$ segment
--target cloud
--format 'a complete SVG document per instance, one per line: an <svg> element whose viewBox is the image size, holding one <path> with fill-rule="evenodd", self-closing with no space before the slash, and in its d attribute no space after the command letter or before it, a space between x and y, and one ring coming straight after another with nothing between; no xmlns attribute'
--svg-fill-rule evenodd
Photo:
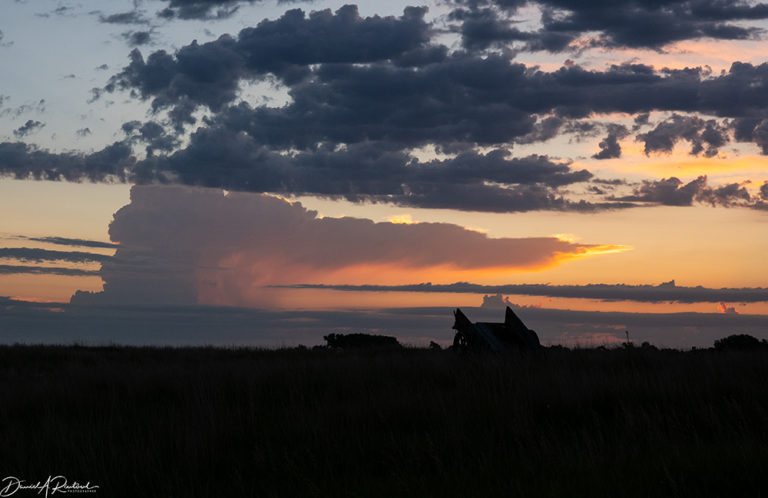
<svg viewBox="0 0 768 498"><path fill-rule="evenodd" d="M126 135L128 141L132 143L141 143L146 144L146 149L147 157L152 157L156 151L170 151L177 147L179 143L179 139L175 136L171 134L162 126L152 121L142 123L138 121L131 121L123 124L121 128Z"/></svg>
<svg viewBox="0 0 768 498"><path fill-rule="evenodd" d="M608 198L628 202L640 202L671 206L690 206L697 202L717 206L729 207L734 206L745 206L760 207L758 198L752 196L742 184L734 183L723 185L716 188L708 187L707 176L701 176L686 184L677 178L673 177L657 180L644 180L639 187L635 188L633 194L617 198L612 196Z"/></svg>
<svg viewBox="0 0 768 498"><path fill-rule="evenodd" d="M37 13L36 12L35 16L43 18L48 18L54 15L60 17L75 17L74 11L74 7L69 6L65 5L60 5L49 12Z"/></svg>
<svg viewBox="0 0 768 498"><path fill-rule="evenodd" d="M75 134L79 137L85 137L92 134L90 128L86 127L87 128L83 128L76 130Z"/></svg>
<svg viewBox="0 0 768 498"><path fill-rule="evenodd" d="M57 275L66 276L99 276L99 270L88 270L75 268L57 267L38 267L28 266L6 265L0 265L0 275L17 274Z"/></svg>
<svg viewBox="0 0 768 498"><path fill-rule="evenodd" d="M560 187L587 181L593 176L588 171L572 169L568 163L551 161L547 156L510 157L509 150L497 149L483 154L464 152L448 159L420 162L405 152L388 150L387 144L366 143L337 150L325 149L288 156L258 147L248 137L205 129L193 134L189 147L170 156L155 156L156 151L165 151L176 145L176 139L154 123L129 122L123 126L128 138L97 152L86 155L52 153L19 143L0 143L0 172L22 178L105 181L170 182L259 192L304 193L346 198L355 201L391 202L411 206L503 212L527 211L539 209L586 211L630 206L620 200L599 204L570 200L557 193ZM133 158L130 143L146 142L148 159L137 162Z"/></svg>
<svg viewBox="0 0 768 498"><path fill-rule="evenodd" d="M3 42L4 36L4 34L2 30L0 30L0 47L8 47L13 45L13 42Z"/></svg>
<svg viewBox="0 0 768 498"><path fill-rule="evenodd" d="M555 52L575 49L571 44L581 37L588 37L591 46L661 49L668 44L683 40L710 38L726 40L758 39L763 33L763 29L741 25L739 21L754 21L768 18L768 4L747 2L740 0L726 0L718 2L702 2L694 0L665 0L657 2L639 2L628 0L616 2L565 0L539 0L530 2L513 0L474 0L450 2L459 5L449 17L459 22L464 46L471 48L485 48L491 45L502 45L511 42L524 42L524 49ZM524 5L537 5L541 12L541 28L529 31L519 31L510 18Z"/></svg>
<svg viewBox="0 0 768 498"><path fill-rule="evenodd" d="M113 258L103 260L101 275L105 283L103 294L78 293L72 299L73 303L140 303L264 305L271 291L267 285L295 282L299 279L339 278L355 275L359 278L384 272L391 278L406 278L415 274L461 274L490 270L501 272L552 266L570 258L619 249L615 246L578 244L554 238L490 238L483 234L445 223L392 224L352 218L320 218L297 203L290 203L272 196L238 193L224 193L220 190L183 187L137 186L131 189L131 203L117 212L110 227L110 238L120 244Z"/></svg>
<svg viewBox="0 0 768 498"><path fill-rule="evenodd" d="M181 48L174 56L162 50L150 54L146 60L137 49L131 53L131 63L111 79L106 89L112 91L117 88L134 89L144 99L152 98L152 108L158 109L181 105L187 100L219 110L224 104L235 100L240 80L259 79L270 73L289 83L301 81L309 74L308 65L324 63L362 63L393 58L425 43L429 36L429 28L423 18L427 9L408 7L400 18L390 17L360 17L356 6L346 5L333 13L329 10L313 12L307 17L301 9L290 10L274 21L264 20L255 27L243 29L236 38L226 35L217 40L200 45L196 42Z"/></svg>
<svg viewBox="0 0 768 498"><path fill-rule="evenodd" d="M17 236L16 238L19 238L31 241L60 245L75 246L97 248L115 248L119 246L113 243L83 239L70 238L54 236L40 237Z"/></svg>
<svg viewBox="0 0 768 498"><path fill-rule="evenodd" d="M608 136L599 143L600 151L592 156L595 159L604 159L619 158L621 155L621 147L617 140L624 138L629 134L629 130L624 125L610 124L608 126Z"/></svg>
<svg viewBox="0 0 768 498"><path fill-rule="evenodd" d="M140 25L149 24L149 20L145 18L141 12L137 10L136 10L108 15L99 14L99 22L111 24L138 24Z"/></svg>
<svg viewBox="0 0 768 498"><path fill-rule="evenodd" d="M504 297L499 293L493 295L484 295L482 303L480 308L503 308L506 306L515 306L509 299Z"/></svg>
<svg viewBox="0 0 768 498"><path fill-rule="evenodd" d="M150 44L152 41L152 31L151 30L147 31L132 31L124 32L121 36L125 39L129 46L133 47Z"/></svg>
<svg viewBox="0 0 768 498"><path fill-rule="evenodd" d="M158 12L157 16L166 19L197 20L220 20L232 17L239 9L240 5L245 4L250 4L259 3L263 0L164 0L169 6ZM283 4L303 2L310 2L313 0L278 0L277 4Z"/></svg>
<svg viewBox="0 0 768 498"><path fill-rule="evenodd" d="M38 131L46 125L40 121L32 120L27 120L24 125L14 130L13 133L17 138L22 138L34 133Z"/></svg>
<svg viewBox="0 0 768 498"><path fill-rule="evenodd" d="M110 260L111 256L94 253L75 251L59 251L34 248L0 248L0 258L11 258L26 262L35 262L39 263L47 261L65 261L75 263L104 262Z"/></svg>
<svg viewBox="0 0 768 498"><path fill-rule="evenodd" d="M599 284L574 285L526 284L486 285L461 282L440 285L428 283L401 285L361 285L293 284L285 287L300 289L323 289L360 292L408 292L476 294L517 295L527 295L566 298L574 298L647 302L664 302L668 301L686 303L713 302L768 302L768 288L715 288L677 286L674 280L657 285Z"/></svg>
<svg viewBox="0 0 768 498"><path fill-rule="evenodd" d="M131 51L129 64L111 78L104 91L127 90L136 98L150 101L154 115L148 122L124 122L125 139L93 154L55 154L18 144L0 144L0 171L21 178L177 183L258 192L318 195L361 201L396 203L405 206L500 212L540 210L585 211L625 208L657 202L675 206L701 202L725 206L750 204L742 185L686 186L664 179L639 186L632 196L595 198L595 185L583 185L593 177L592 172L546 156L513 157L514 147L570 134L578 139L607 131L594 159L619 158L626 127L599 123L589 118L608 113L637 114L635 134L647 124L649 111L671 111L677 114L641 134L649 153L668 150L681 140L690 141L693 154L713 155L729 140L731 122L738 122L738 138L760 143L759 117L768 114L768 94L760 89L768 83L768 65L734 63L729 71L715 76L706 68L659 69L643 64L621 64L591 71L571 62L552 72L515 62L508 52L480 53L433 44L438 31L424 19L425 9L407 8L401 17L361 17L353 5L333 11L306 13L297 9L208 43L192 42L174 53ZM288 93L288 102L277 106L239 103L243 83L261 80L280 86ZM186 134L200 107L206 108L204 121ZM440 159L417 159L423 149L436 151ZM144 146L146 159L134 160L132 150ZM707 114L706 120L688 113Z"/></svg>
<svg viewBox="0 0 768 498"><path fill-rule="evenodd" d="M229 18L237 12L239 4L248 2L252 4L262 0L167 0L169 6L158 13L158 16L167 19L172 19L176 18L186 20L217 20Z"/></svg>
<svg viewBox="0 0 768 498"><path fill-rule="evenodd" d="M100 150L89 154L67 153L54 153L39 149L34 146L18 142L14 143L2 142L0 146L0 175L12 176L18 179L54 180L80 181L85 180L105 182L114 181L125 181L129 170L136 164L131 148L123 142L116 142Z"/></svg>
<svg viewBox="0 0 768 498"><path fill-rule="evenodd" d="M768 120L758 117L743 117L733 120L732 125L735 140L742 142L753 142L759 147L764 155L768 155Z"/></svg>
<svg viewBox="0 0 768 498"><path fill-rule="evenodd" d="M560 118L581 118L600 113L645 113L652 110L691 112L738 118L768 111L768 97L757 89L768 82L768 66L734 63L729 72L714 77L704 68L657 69L641 64L614 65L603 71L588 71L575 64L549 73L510 61L508 57L491 54L483 57L460 52L429 59L408 59L416 67L399 65L397 56L415 50L425 50L426 26L420 16L379 19L393 33L410 28L413 34L396 45L380 47L378 57L339 50L333 42L364 47L368 38L355 29L366 20L356 21L351 29L301 57L284 48L256 58L251 52L263 48L244 50L241 46L253 37L241 33L238 39L224 37L204 45L190 44L173 56L161 51L152 53L146 61L134 50L131 64L114 76L107 90L130 89L143 99L151 99L154 110L173 109L187 119L196 107L205 106L216 113L211 125L237 133L245 133L272 149L304 148L325 142L349 144L368 140L385 140L400 147L429 144L445 147L497 144L513 142L530 143L539 116L550 114ZM691 139L694 153L714 153L726 140L725 131L716 122L678 116L648 135L649 150L665 150L670 140ZM289 86L290 104L280 108L231 104L236 100L239 82L269 73L279 77ZM252 29L260 34L256 39L268 38L263 23ZM549 130L557 130L558 121L548 120ZM552 137L551 133L539 133L542 141ZM366 33L372 28L359 28Z"/></svg>
<svg viewBox="0 0 768 498"><path fill-rule="evenodd" d="M31 112L44 113L46 109L46 103L45 99L40 99L38 102L32 101L21 105L15 108L7 108L0 111L0 116L11 115L14 117L19 117L24 114L30 113Z"/></svg>
<svg viewBox="0 0 768 498"><path fill-rule="evenodd" d="M241 190L318 194L345 197L352 200L370 200L422 207L456 208L470 210L507 212L539 209L588 210L603 207L587 203L571 202L556 193L556 188L589 180L592 176L587 170L573 170L567 163L555 162L545 156L511 157L508 150L498 149L482 154L474 152L463 152L450 159L426 161L418 161L405 152L389 150L387 144L367 143L349 146L340 150L323 149L299 153L289 156L269 151L247 136L234 134L225 129L201 129L193 135L187 148L168 157L161 157L146 163L156 176L178 178L182 183Z"/></svg>
<svg viewBox="0 0 768 498"><path fill-rule="evenodd" d="M681 140L685 140L691 143L690 155L697 155L703 152L705 157L713 157L717 155L718 149L729 142L728 127L719 123L715 120L704 120L696 116L685 116L674 114L668 119L659 123L656 127L646 133L637 135L637 139L645 143L645 154L648 155L652 152L664 152L671 153L676 143Z"/></svg>

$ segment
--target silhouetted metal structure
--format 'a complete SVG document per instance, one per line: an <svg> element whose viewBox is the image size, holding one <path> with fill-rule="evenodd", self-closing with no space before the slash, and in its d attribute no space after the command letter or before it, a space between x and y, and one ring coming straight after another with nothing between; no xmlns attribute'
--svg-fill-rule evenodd
<svg viewBox="0 0 768 498"><path fill-rule="evenodd" d="M516 314L507 305L504 323L478 322L472 323L459 308L454 312L455 320L453 328L457 331L453 343L454 349L465 351L478 351L487 350L495 352L510 351L534 351L541 348L537 334L532 330L528 329Z"/></svg>

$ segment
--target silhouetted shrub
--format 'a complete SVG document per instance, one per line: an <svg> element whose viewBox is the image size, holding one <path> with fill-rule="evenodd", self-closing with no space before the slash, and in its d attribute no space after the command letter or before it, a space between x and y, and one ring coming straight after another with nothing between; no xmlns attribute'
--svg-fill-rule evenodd
<svg viewBox="0 0 768 498"><path fill-rule="evenodd" d="M559 344L554 344L547 347L550 351L558 351L567 352L571 350L567 347Z"/></svg>
<svg viewBox="0 0 768 498"><path fill-rule="evenodd" d="M330 334L323 337L329 348L350 349L373 348L400 348L401 346L395 337L378 335L373 335L358 333L352 334Z"/></svg>
<svg viewBox="0 0 768 498"><path fill-rule="evenodd" d="M768 344L765 340L761 341L751 335L743 334L736 334L723 338L719 339L714 342L714 348L718 351L752 351L768 349Z"/></svg>

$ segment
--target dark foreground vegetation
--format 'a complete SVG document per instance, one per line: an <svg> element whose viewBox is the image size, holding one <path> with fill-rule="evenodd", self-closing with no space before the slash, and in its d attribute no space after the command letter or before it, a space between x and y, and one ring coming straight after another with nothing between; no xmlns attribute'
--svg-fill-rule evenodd
<svg viewBox="0 0 768 498"><path fill-rule="evenodd" d="M461 355L446 351L403 349L376 350L300 349L270 351L247 349L0 346L0 478L13 475L33 482L57 475L100 486L94 497L348 496L373 497L426 496L586 496L768 496L768 354L764 351L711 350L683 352L638 348L568 350L556 347L538 355ZM19 490L15 497L38 496L32 491Z"/></svg>

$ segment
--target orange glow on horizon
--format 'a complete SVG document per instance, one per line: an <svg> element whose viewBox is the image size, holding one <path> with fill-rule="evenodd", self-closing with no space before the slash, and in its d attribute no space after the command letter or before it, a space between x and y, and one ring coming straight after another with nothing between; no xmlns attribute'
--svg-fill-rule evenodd
<svg viewBox="0 0 768 498"><path fill-rule="evenodd" d="M103 282L100 276L70 276L39 274L9 274L0 276L0 295L13 296L12 299L25 301L45 303L50 302L69 302L70 298L77 290L92 291L101 291L103 287Z"/></svg>
<svg viewBox="0 0 768 498"><path fill-rule="evenodd" d="M753 154L732 155L721 152L720 155L710 158L688 155L689 144L685 142L678 143L671 153L652 153L646 157L643 144L632 140L621 141L622 155L621 159L606 160L597 165L590 162L574 162L573 168L586 168L594 171L601 170L604 175L648 175L654 178L662 178L677 177L684 181L689 181L703 175L707 176L711 183L752 183L746 187L752 190L759 188L763 181L768 179L768 156Z"/></svg>
<svg viewBox="0 0 768 498"><path fill-rule="evenodd" d="M283 307L296 305L289 296L299 295L295 289L273 289L271 285L315 284L338 285L403 285L418 282L431 282L437 284L448 284L459 281L495 284L506 282L519 276L553 268L567 261L599 255L620 253L632 249L628 246L614 245L596 245L592 246L575 246L572 252L556 252L534 263L509 266L491 266L480 268L467 268L449 264L417 267L404 262L352 264L339 268L319 268L287 262L256 260L254 264L243 258L243 254L231 254L217 265L209 265L197 271L198 303L214 305ZM325 294L316 292L304 293L303 306L313 306L308 296L326 303L327 290ZM422 296L417 300L425 303L434 303L437 298ZM402 297L397 298L387 295L384 300L402 302ZM368 297L358 293L363 301L369 302ZM340 297L351 297L350 293Z"/></svg>
<svg viewBox="0 0 768 498"><path fill-rule="evenodd" d="M394 224L413 224L415 223L411 215L406 213L407 214L394 215L387 217L387 221Z"/></svg>
<svg viewBox="0 0 768 498"><path fill-rule="evenodd" d="M47 298L36 297L22 296L10 296L9 299L16 301L20 301L24 302L35 303L47 304L52 303L60 303L63 301Z"/></svg>
<svg viewBox="0 0 768 498"><path fill-rule="evenodd" d="M631 250L630 246L616 245L581 246L571 253L559 252L552 255L548 260L530 265L492 266L481 268L466 268L453 265L440 265L420 267L411 266L406 263L372 263L352 265L338 269L325 271L314 268L314 274L302 283L350 284L361 285L373 283L382 285L408 284L416 281L429 281L435 283L450 283L458 281L469 281L481 283L490 278L506 277L522 273L536 272L553 268L568 261L606 254L613 254ZM280 282L285 284L296 282Z"/></svg>

